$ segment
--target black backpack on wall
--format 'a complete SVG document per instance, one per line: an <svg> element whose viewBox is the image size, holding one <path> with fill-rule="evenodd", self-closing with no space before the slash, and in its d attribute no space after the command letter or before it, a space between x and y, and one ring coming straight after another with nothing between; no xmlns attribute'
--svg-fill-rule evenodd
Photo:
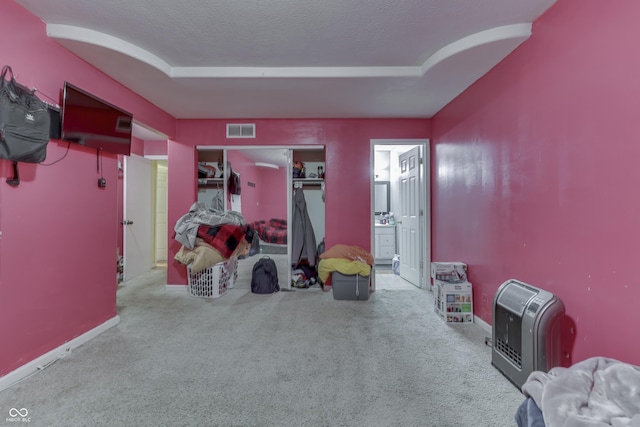
<svg viewBox="0 0 640 427"><path fill-rule="evenodd" d="M266 256L264 256L255 263L252 270L251 289L252 293L263 294L268 294L280 291L280 288L278 282L278 275L276 265L273 259Z"/></svg>

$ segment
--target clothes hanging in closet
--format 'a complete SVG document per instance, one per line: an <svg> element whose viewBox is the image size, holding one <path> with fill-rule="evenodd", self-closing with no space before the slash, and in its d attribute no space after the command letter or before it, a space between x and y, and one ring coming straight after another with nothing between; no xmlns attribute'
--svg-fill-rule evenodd
<svg viewBox="0 0 640 427"><path fill-rule="evenodd" d="M211 209L216 210L223 211L224 209L224 192L222 189L218 189L216 193L212 199L211 204Z"/></svg>
<svg viewBox="0 0 640 427"><path fill-rule="evenodd" d="M315 266L317 247L314 230L307 210L306 200L302 188L296 188L294 193L292 227L291 231L292 245L292 265L298 265L302 260L306 260L310 266Z"/></svg>

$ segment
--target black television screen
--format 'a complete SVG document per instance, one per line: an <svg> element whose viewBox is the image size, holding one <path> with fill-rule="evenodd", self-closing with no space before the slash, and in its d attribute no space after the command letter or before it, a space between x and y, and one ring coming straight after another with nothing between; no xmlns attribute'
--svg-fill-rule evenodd
<svg viewBox="0 0 640 427"><path fill-rule="evenodd" d="M118 154L130 155L133 115L65 81L63 92L61 126L61 139L68 141Z"/></svg>

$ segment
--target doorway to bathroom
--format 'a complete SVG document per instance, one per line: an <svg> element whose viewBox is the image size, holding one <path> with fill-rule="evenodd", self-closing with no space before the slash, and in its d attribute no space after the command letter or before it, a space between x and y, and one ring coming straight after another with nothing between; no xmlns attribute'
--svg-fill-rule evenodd
<svg viewBox="0 0 640 427"><path fill-rule="evenodd" d="M430 245L429 176L430 178L429 141L424 139L371 140L371 246L378 271L390 271L416 286L422 288L427 288L429 283Z"/></svg>

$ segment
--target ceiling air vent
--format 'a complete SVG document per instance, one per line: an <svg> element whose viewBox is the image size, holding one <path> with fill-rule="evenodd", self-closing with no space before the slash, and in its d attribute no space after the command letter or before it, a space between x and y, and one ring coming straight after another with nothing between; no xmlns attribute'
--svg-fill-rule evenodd
<svg viewBox="0 0 640 427"><path fill-rule="evenodd" d="M227 124L227 138L255 138L255 124Z"/></svg>

